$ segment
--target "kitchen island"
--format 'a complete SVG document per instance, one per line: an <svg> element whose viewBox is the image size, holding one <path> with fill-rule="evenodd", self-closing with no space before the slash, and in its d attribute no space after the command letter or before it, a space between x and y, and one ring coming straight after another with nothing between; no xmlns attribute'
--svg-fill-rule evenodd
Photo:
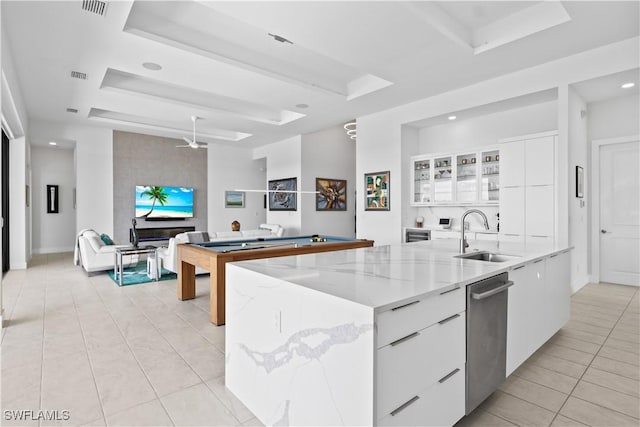
<svg viewBox="0 0 640 427"><path fill-rule="evenodd" d="M226 386L266 425L452 425L465 414L466 324L466 286L505 272L516 283L509 290L506 373L510 373L567 322L569 314L569 248L473 241L469 252L480 249L511 256L501 263L456 258L458 240L441 240L233 263L227 265Z"/></svg>

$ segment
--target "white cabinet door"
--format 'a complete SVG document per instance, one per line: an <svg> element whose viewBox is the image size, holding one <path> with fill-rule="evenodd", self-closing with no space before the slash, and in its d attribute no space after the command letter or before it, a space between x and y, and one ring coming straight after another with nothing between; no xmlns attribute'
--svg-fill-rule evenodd
<svg viewBox="0 0 640 427"><path fill-rule="evenodd" d="M525 187L502 187L500 190L500 234L521 235L525 235L525 201L524 197L525 191Z"/></svg>
<svg viewBox="0 0 640 427"><path fill-rule="evenodd" d="M432 230L431 233L431 238L432 240L439 239L448 239L459 238L460 233L459 232L443 230Z"/></svg>
<svg viewBox="0 0 640 427"><path fill-rule="evenodd" d="M526 195L525 206L525 234L528 236L554 236L554 218L555 214L554 203L554 186L537 186L531 187L527 186L525 191ZM502 213L501 218L502 223Z"/></svg>
<svg viewBox="0 0 640 427"><path fill-rule="evenodd" d="M546 335L551 336L564 326L569 319L570 313L570 295L571 291L570 284L570 253L567 251L562 253L553 255L547 259L546 274L549 310L548 317L548 330Z"/></svg>
<svg viewBox="0 0 640 427"><path fill-rule="evenodd" d="M501 189L505 187L521 186L525 185L525 146L524 141L515 141L513 142L505 143L500 146L500 175L499 180Z"/></svg>
<svg viewBox="0 0 640 427"><path fill-rule="evenodd" d="M531 304L533 281L532 277L533 272L533 268L528 265L518 267L509 272L509 279L515 283L508 291L507 322L506 374L509 375L516 369L530 356L532 345L529 338L530 323L533 315Z"/></svg>
<svg viewBox="0 0 640 427"><path fill-rule="evenodd" d="M549 329L548 324L548 317L550 312L546 279L546 259L541 259L532 263L527 267L531 269L530 276L530 298L529 302L531 310L531 315L528 322L529 330L528 329L529 342L531 346L529 349L530 355L547 341L550 337L548 334Z"/></svg>
<svg viewBox="0 0 640 427"><path fill-rule="evenodd" d="M550 136L527 140L525 144L524 156L525 160L524 171L525 169L525 182L527 186L536 185L553 185L554 181L554 173L555 169L554 162L554 136Z"/></svg>

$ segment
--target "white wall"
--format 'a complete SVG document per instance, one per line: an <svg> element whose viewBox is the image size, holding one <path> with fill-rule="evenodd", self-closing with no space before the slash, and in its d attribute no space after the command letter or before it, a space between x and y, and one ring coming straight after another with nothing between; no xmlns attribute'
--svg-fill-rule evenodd
<svg viewBox="0 0 640 427"><path fill-rule="evenodd" d="M606 139L638 134L640 131L640 100L638 94L627 96L588 104L588 128L590 141L601 139Z"/></svg>
<svg viewBox="0 0 640 427"><path fill-rule="evenodd" d="M585 179L585 197L581 199L575 196L576 181L575 166L583 166L584 178L591 174L588 156L587 115L586 117L587 104L573 88L569 87L568 111L569 169L569 242L574 248L571 252L571 286L573 293L588 283L589 265L588 259L590 251L588 222L589 216L589 209L588 184Z"/></svg>
<svg viewBox="0 0 640 427"><path fill-rule="evenodd" d="M10 225L10 269L26 269L29 258L27 240L27 231L28 225L27 221L26 192L26 167L27 149L26 138L23 137L10 140L10 157L9 161L10 165L10 207L9 211Z"/></svg>
<svg viewBox="0 0 640 427"><path fill-rule="evenodd" d="M73 190L75 186L74 165L74 157L73 150L33 146L31 150L32 181L31 188L31 202L33 217L33 231L32 244L34 253L50 253L72 251L74 243L76 214L73 204ZM46 205L47 201L46 185L59 185L59 214L47 213Z"/></svg>
<svg viewBox="0 0 640 427"><path fill-rule="evenodd" d="M639 41L637 37L492 79L381 112L358 118L358 135L356 176L361 177L365 172L391 170L391 212L367 212L359 205L357 212L358 236L365 235L379 243L399 243L403 209L398 208L396 195L403 194L403 185L409 185L393 177L401 175L401 126L408 123L551 89L565 87L569 84L637 67L640 53L637 48ZM559 223L558 240L562 243L566 242L569 231L566 221L568 214L568 177L567 138L566 99L561 102L559 93L558 113L559 145L559 158L564 161L560 166L559 189ZM408 200L399 200L401 204L408 204Z"/></svg>
<svg viewBox="0 0 640 427"><path fill-rule="evenodd" d="M250 192L245 192L245 208L225 208L224 199L225 191L240 189L250 189L261 190L266 188L266 159L254 159L252 151L248 149L219 144L208 144L208 230L212 232L219 231L231 231L231 224L235 219L241 223L241 230L257 229L260 224L266 222L267 216L263 201L264 193Z"/></svg>
<svg viewBox="0 0 640 427"><path fill-rule="evenodd" d="M423 128L420 132L419 154L457 152L469 149L474 150L480 147L493 146L501 139L522 135L533 134L548 131L557 130L557 101L552 101L476 117L466 120L456 120L442 125Z"/></svg>
<svg viewBox="0 0 640 427"><path fill-rule="evenodd" d="M33 140L60 140L75 141L77 206L76 213L76 230L91 228L110 235L114 236L113 187L113 133L111 129L106 128L74 126L34 120L30 127L30 133Z"/></svg>
<svg viewBox="0 0 640 427"><path fill-rule="evenodd" d="M253 155L254 159L266 158L267 175L266 177L267 181L271 180L291 178L297 178L297 185L298 191L304 184L302 181L302 167L301 136L298 135L291 138L261 147L255 149ZM286 236L298 235L301 233L302 221L300 205L300 194L298 194L298 209L295 211L267 211L266 219L266 223L279 224L284 227ZM262 188L267 188L267 182L264 182Z"/></svg>
<svg viewBox="0 0 640 427"><path fill-rule="evenodd" d="M316 191L315 182L316 178L347 179L347 211L316 211L316 196L311 194L303 194L298 199L298 204L301 209L301 235L320 234L355 238L355 197L356 185L355 164L356 142L349 138L342 126L336 126L314 133L302 135L302 185L300 189L306 191Z"/></svg>

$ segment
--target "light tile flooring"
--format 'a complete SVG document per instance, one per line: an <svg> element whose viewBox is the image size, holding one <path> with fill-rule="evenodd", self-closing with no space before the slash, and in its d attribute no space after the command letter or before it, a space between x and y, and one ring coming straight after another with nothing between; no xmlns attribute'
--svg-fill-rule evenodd
<svg viewBox="0 0 640 427"><path fill-rule="evenodd" d="M224 328L209 323L208 276L197 279L197 299L185 302L177 301L175 280L118 288L105 273L88 277L72 263L70 254L36 255L27 271L10 271L3 280L5 316L5 327L2 331L1 425L169 426L174 425L260 425L259 421L224 388ZM458 425L609 426L639 426L639 288L600 284L588 286L572 297L572 315L570 323L533 356L491 397ZM7 410L69 410L70 420L56 422L11 420Z"/></svg>

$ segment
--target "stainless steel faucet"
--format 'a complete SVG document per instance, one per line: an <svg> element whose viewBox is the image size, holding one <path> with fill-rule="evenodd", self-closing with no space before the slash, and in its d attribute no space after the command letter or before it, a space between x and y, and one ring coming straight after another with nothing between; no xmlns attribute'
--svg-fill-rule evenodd
<svg viewBox="0 0 640 427"><path fill-rule="evenodd" d="M489 230L488 220L485 214L481 211L477 209L470 209L463 213L461 220L461 230L460 249L460 253L463 254L465 253L467 247L469 246L466 240L465 235L465 219L467 215L471 213L476 213L483 217L484 223L484 227Z"/></svg>

